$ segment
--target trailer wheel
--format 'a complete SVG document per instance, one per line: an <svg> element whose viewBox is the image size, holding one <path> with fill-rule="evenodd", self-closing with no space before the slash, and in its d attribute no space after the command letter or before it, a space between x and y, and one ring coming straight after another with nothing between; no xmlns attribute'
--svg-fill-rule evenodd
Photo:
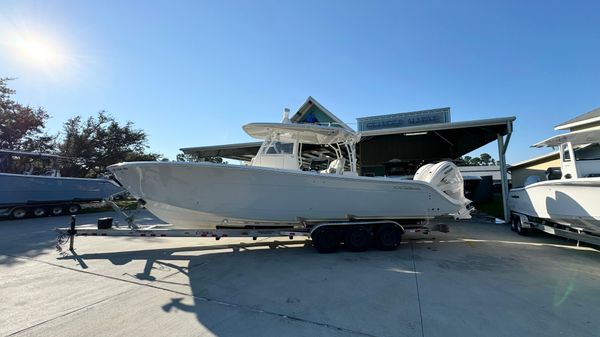
<svg viewBox="0 0 600 337"><path fill-rule="evenodd" d="M402 235L402 230L398 226L390 224L384 224L376 231L375 236L375 244L377 248L381 250L388 251L394 250L398 248L400 244Z"/></svg>
<svg viewBox="0 0 600 337"><path fill-rule="evenodd" d="M361 252L366 251L369 247L371 243L372 239L371 233L368 229L363 226L356 226L348 229L345 234L344 244L346 248L350 251L357 252Z"/></svg>
<svg viewBox="0 0 600 337"><path fill-rule="evenodd" d="M26 208L19 207L14 209L13 209L10 215L11 218L16 219L22 219L26 217L28 213Z"/></svg>
<svg viewBox="0 0 600 337"><path fill-rule="evenodd" d="M47 212L45 208L41 207L35 207L33 211L33 215L36 217L40 217L45 216Z"/></svg>
<svg viewBox="0 0 600 337"><path fill-rule="evenodd" d="M527 228L523 228L522 225L521 219L518 215L515 219L516 225L516 230L519 235L521 235L525 236L529 235L529 229Z"/></svg>
<svg viewBox="0 0 600 337"><path fill-rule="evenodd" d="M319 253L332 253L338 250L339 242L337 229L325 226L314 231L311 235L314 247L316 248Z"/></svg>
<svg viewBox="0 0 600 337"><path fill-rule="evenodd" d="M80 205L76 204L72 204L67 206L67 212L70 214L74 214L78 213L81 209Z"/></svg>
<svg viewBox="0 0 600 337"><path fill-rule="evenodd" d="M516 232L517 230L517 225L516 223L518 216L511 214L510 223L510 227L512 231Z"/></svg>
<svg viewBox="0 0 600 337"><path fill-rule="evenodd" d="M55 216L61 215L64 212L63 207L59 206L55 206L51 208L51 214Z"/></svg>

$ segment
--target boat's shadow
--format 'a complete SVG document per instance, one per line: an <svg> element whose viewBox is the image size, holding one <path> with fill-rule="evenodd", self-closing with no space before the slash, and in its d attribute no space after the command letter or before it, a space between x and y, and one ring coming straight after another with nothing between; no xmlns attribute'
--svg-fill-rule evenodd
<svg viewBox="0 0 600 337"><path fill-rule="evenodd" d="M364 253L352 253L341 251L335 254L318 254L308 240L283 240L201 246L153 249L119 252L85 254L64 256L59 259L75 259L81 263L95 267L94 261L106 260L117 266L144 261L135 272L128 267L130 274L123 274L118 277L130 283L133 276L138 284L168 291L171 297L168 301L159 304L160 311L166 313L181 311L193 313L200 324L215 334L232 334L231 327L222 325L222 317L232 315L240 320L240 324L261 325L260 319L268 325L289 324L289 318L310 321L312 325L331 320L342 326L354 326L351 316L368 314L369 306L378 306L388 300L380 287L398 287L394 282L406 282L411 288L414 284L414 274L410 247L405 246L394 252L371 251ZM334 314L341 306L348 314ZM259 321L250 324L249 317L257 317ZM355 302L366 306L354 306ZM317 302L322 303L315 310Z"/></svg>

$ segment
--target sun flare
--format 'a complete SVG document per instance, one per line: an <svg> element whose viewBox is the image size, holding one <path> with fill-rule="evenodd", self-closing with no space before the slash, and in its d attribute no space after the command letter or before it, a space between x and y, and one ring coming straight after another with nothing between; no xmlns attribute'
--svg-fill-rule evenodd
<svg viewBox="0 0 600 337"><path fill-rule="evenodd" d="M55 66L62 63L62 58L56 47L42 40L31 38L21 38L17 41L17 45L22 55L30 62L36 65L45 66Z"/></svg>

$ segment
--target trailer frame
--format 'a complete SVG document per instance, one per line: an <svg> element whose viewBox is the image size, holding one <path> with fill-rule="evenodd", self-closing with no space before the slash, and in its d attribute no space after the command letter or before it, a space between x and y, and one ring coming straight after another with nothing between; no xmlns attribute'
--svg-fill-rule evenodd
<svg viewBox="0 0 600 337"><path fill-rule="evenodd" d="M224 237L235 238L251 238L256 241L258 237L287 237L292 240L296 237L306 237L312 239L315 247L320 253L331 253L337 250L340 243L344 242L350 251L365 251L374 244L383 250L395 250L400 244L402 235L409 233L418 233L427 234L431 231L449 232L449 226L445 224L435 224L430 227L427 219L358 219L351 215L344 221L312 221L307 219L299 218L297 224L292 225L264 227L255 222L243 228L227 227L222 225L207 229L186 229L166 228L162 225L139 225L135 223L135 217L145 204L144 200L138 199L136 208L132 210L124 210L115 203L112 198L103 200L110 205L112 209L126 220L126 225L113 224L113 218L98 218L97 225L90 224L77 226L77 219L75 215L71 216L69 227L55 228L58 233L56 249L62 251L62 246L68 242L70 251L74 253L74 246L75 236L112 237L195 237L206 238L211 237L218 240ZM109 228L99 228L102 220L104 225Z"/></svg>
<svg viewBox="0 0 600 337"><path fill-rule="evenodd" d="M11 218L17 220L30 217L41 217L50 215L69 215L78 213L82 205L91 202L89 201L67 201L63 202L57 201L55 202L33 202L27 203L7 204L0 206L0 217L5 218ZM17 216L13 215L16 210L23 210L23 216ZM61 208L61 212L56 214L53 213L53 208ZM70 206L76 206L77 210L71 211ZM34 213L39 210L43 210L43 213L38 214Z"/></svg>
<svg viewBox="0 0 600 337"><path fill-rule="evenodd" d="M582 242L595 245L600 247L600 236L599 236L585 232L583 228L558 224L548 220L534 217L521 213L511 211L511 215L510 219L511 223L511 229L522 235L528 235L530 230L534 229L553 235L577 241L577 247Z"/></svg>
<svg viewBox="0 0 600 337"><path fill-rule="evenodd" d="M347 229L359 226L379 226L388 225L396 227L400 230L402 235L406 233L416 233L427 234L432 231L449 232L449 226L442 224L437 224L433 226L428 226L424 224L401 224L397 221L389 220L327 222L305 223L297 227L281 228L227 228L205 229L178 229L166 228L162 225L134 225L134 215L126 214L127 225L114 225L107 229L99 229L97 225L90 224L78 225L76 215L71 216L69 227L55 228L58 234L57 243L57 249L61 250L61 246L69 242L69 251L74 251L75 236L92 237L141 237L154 238L177 237L202 238L213 238L217 240L224 238L251 238L255 240L260 237L288 237L291 241L296 237L304 237L314 239L315 231L325 228L340 228ZM317 247L320 252L330 252L322 251Z"/></svg>

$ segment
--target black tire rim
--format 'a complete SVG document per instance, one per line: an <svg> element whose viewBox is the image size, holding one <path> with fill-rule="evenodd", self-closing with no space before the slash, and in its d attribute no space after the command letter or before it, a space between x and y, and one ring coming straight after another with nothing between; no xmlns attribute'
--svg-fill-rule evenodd
<svg viewBox="0 0 600 337"><path fill-rule="evenodd" d="M319 250L323 252L330 252L334 251L337 247L338 242L337 241L336 233L332 230L324 229L320 229L317 233L316 237L315 242Z"/></svg>
<svg viewBox="0 0 600 337"><path fill-rule="evenodd" d="M361 249L368 248L370 240L369 236L367 231L363 229L351 229L348 233L346 239L348 244L353 248L357 249Z"/></svg>
<svg viewBox="0 0 600 337"><path fill-rule="evenodd" d="M385 246L391 246L395 245L398 239L395 232L392 230L387 229L389 230L384 230L379 236L379 241L381 241L381 244Z"/></svg>
<svg viewBox="0 0 600 337"><path fill-rule="evenodd" d="M380 244L385 247L397 246L399 243L398 236L396 230L391 228L383 228L378 235L378 239Z"/></svg>
<svg viewBox="0 0 600 337"><path fill-rule="evenodd" d="M12 214L13 217L17 219L19 219L24 218L27 214L26 210L22 209L15 209Z"/></svg>

